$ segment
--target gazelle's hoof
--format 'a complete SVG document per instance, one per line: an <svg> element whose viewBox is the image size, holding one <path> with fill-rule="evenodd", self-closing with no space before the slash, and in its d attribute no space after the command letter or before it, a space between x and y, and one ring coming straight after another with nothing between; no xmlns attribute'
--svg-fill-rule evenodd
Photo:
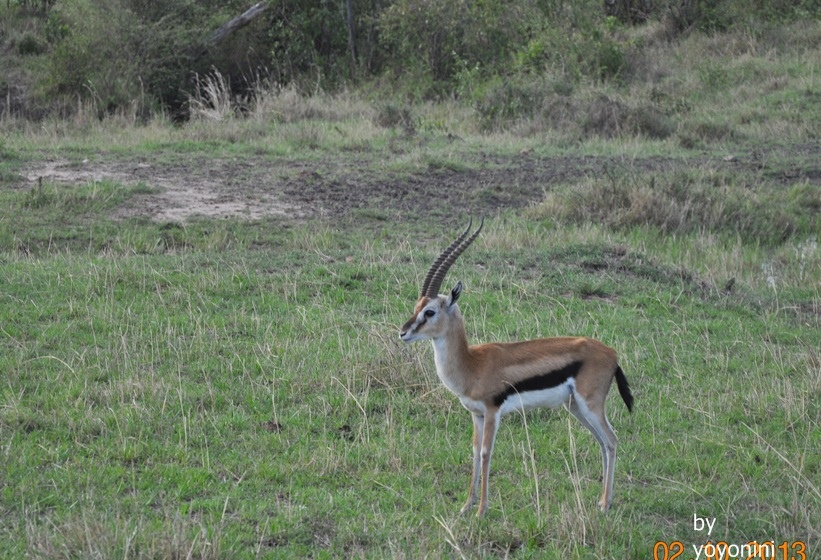
<svg viewBox="0 0 821 560"><path fill-rule="evenodd" d="M475 502L469 501L463 505L459 512L460 515L464 515L473 507L474 503Z"/></svg>

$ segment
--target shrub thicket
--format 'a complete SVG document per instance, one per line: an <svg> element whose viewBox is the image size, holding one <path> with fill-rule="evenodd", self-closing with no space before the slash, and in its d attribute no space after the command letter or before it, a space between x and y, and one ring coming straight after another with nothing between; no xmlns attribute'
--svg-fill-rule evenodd
<svg viewBox="0 0 821 560"><path fill-rule="evenodd" d="M67 0L56 4L49 14L49 28L58 30L50 57L50 70L45 79L46 92L58 98L93 97L100 112L109 112L138 104L141 110L150 110L157 103L174 112L183 109L196 74L207 71L218 60L208 52L205 42L212 18L217 21L239 9L240 2L191 2L187 0L173 0L162 4L140 0ZM225 68L229 74L234 74L235 68Z"/></svg>
<svg viewBox="0 0 821 560"><path fill-rule="evenodd" d="M458 0L388 0L376 3L364 0L339 2L284 0L270 3L263 15L219 45L207 43L211 32L249 7L247 0L171 0L161 3L145 0L45 0L8 3L3 17L13 19L15 11L42 20L39 33L22 37L17 47L18 55L46 57L49 70L39 89L52 100L68 99L73 107L77 98L93 98L101 113L136 107L147 112L158 107L183 113L199 76L216 71L225 77L234 94L242 94L259 83L294 84L305 91L331 90L352 82L379 78L412 99L458 96L474 104L482 115L483 125L494 128L532 115L558 102L581 81L622 83L646 78L641 72L643 42L619 22L649 21L660 29L656 36L667 41L693 30L718 31L743 25L753 33L766 29L771 22L819 16L819 0L615 0L602 4L601 0L525 0L469 2ZM669 134L669 127L653 111L633 115L630 125L658 138ZM535 91L544 82L549 83L549 94Z"/></svg>
<svg viewBox="0 0 821 560"><path fill-rule="evenodd" d="M544 14L537 3L519 0L511 2L464 2L460 0L397 0L379 15L380 42L386 53L386 66L398 78L407 73L415 79L422 78L429 91L423 93L441 94L451 92L458 73L467 68L487 68L488 72L495 72L509 63L518 45L525 44L531 37L540 32Z"/></svg>

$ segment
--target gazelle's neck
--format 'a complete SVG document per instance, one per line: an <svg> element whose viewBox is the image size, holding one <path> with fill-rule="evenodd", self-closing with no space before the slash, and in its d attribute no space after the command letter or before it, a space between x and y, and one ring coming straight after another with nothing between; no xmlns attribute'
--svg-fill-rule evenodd
<svg viewBox="0 0 821 560"><path fill-rule="evenodd" d="M450 317L451 323L442 336L432 339L435 364L438 376L449 390L460 397L465 394L470 369L468 364L469 352L467 337L462 317L458 309L454 309Z"/></svg>

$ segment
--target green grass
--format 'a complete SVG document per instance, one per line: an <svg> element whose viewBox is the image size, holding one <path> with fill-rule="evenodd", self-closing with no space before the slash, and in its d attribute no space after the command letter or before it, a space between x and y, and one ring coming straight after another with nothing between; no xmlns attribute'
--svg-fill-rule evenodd
<svg viewBox="0 0 821 560"><path fill-rule="evenodd" d="M821 257L819 249L818 97L817 47L797 48L799 31L817 38L817 29L797 26L783 50L761 37L694 36L673 44L651 40L652 29L626 30L627 40L648 40L651 56L632 62L648 81L574 85L569 103L579 121L552 129L536 109L531 120L483 133L474 107L452 101L411 105L400 127L380 121L378 105L354 94L304 98L286 90L266 97L247 119L199 120L177 127L159 118L141 125L121 114L102 121L82 106L71 121L0 121L0 321L0 558L23 558L493 557L646 560L657 542L684 544L686 559L704 542L805 542L809 559L818 556L821 520ZM333 217L156 221L118 216L121 208L164 189L156 178L27 182L30 171L55 160L80 169L145 162L195 172L207 162L221 162L219 184L254 186L268 178L348 185L400 184L411 192L422 183L472 174L478 185L464 200L487 219L482 235L454 267L446 282L465 281L461 303L472 342L571 334L597 337L617 350L636 397L633 415L613 396L608 411L620 441L613 508L604 516L594 509L601 490L599 451L594 439L563 410L506 416L499 433L491 477L490 511L484 520L458 516L470 476L470 416L437 380L429 345L403 345L398 339L428 265L466 218L470 208L392 208L386 198ZM675 126L666 138L579 132L586 111L603 99L634 116L647 106L659 109ZM495 200L520 200L521 181L544 176L543 199L523 208L492 208ZM717 519L712 536L693 531L693 515ZM518 173L541 162L556 166L556 175ZM487 179L511 171L508 182Z"/></svg>
<svg viewBox="0 0 821 560"><path fill-rule="evenodd" d="M718 518L719 539L737 543L768 539L818 543L821 363L816 291L806 315L799 308L802 286L726 293L708 286L697 274L656 260L602 230L534 229L518 216L495 221L451 273L468 284L463 306L473 341L574 333L598 337L618 350L637 399L632 417L614 398L609 412L620 439L614 508L604 517L593 509L600 488L598 448L564 411L543 411L505 418L494 461L491 511L485 521L457 517L469 471L469 416L437 382L428 345L403 346L395 333L410 310L424 266L447 236L420 247L408 241L421 232L409 224L379 234L307 224L280 235L278 246L254 250L178 250L171 254L102 253L63 249L33 257L6 252L3 260L2 351L2 492L4 557L117 557L256 557L261 555L474 556L648 558L657 540L702 544L708 539L692 531L692 514ZM808 274L818 288L818 260Z"/></svg>

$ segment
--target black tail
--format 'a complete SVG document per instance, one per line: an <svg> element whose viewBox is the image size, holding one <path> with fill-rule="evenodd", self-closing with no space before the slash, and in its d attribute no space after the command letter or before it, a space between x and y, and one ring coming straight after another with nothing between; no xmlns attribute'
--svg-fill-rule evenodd
<svg viewBox="0 0 821 560"><path fill-rule="evenodd" d="M617 366L615 373L615 377L619 393L620 394L628 409L628 411L632 412L633 403L633 399L627 379L620 366Z"/></svg>

